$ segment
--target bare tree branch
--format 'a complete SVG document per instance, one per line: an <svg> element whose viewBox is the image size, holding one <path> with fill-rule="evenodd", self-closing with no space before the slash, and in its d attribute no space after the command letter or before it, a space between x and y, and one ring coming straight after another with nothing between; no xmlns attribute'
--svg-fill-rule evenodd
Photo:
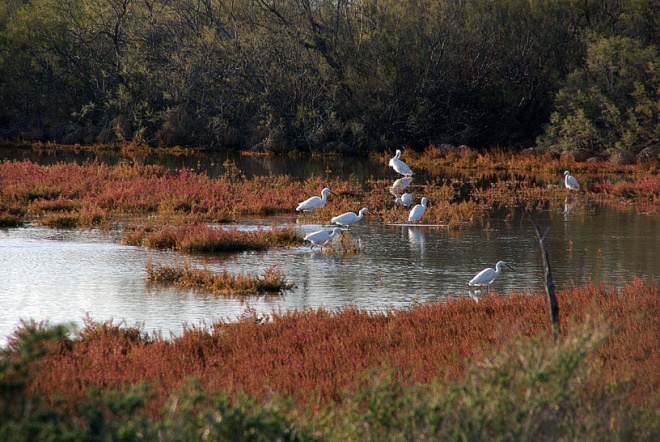
<svg viewBox="0 0 660 442"><path fill-rule="evenodd" d="M549 318L552 326L553 338L556 341L560 333L560 323L558 302L555 293L555 286L553 281L547 248L545 239L549 231L549 227L542 236L538 224L530 211L527 211L529 217L537 236L542 256L542 260L545 276L545 289L549 304Z"/></svg>

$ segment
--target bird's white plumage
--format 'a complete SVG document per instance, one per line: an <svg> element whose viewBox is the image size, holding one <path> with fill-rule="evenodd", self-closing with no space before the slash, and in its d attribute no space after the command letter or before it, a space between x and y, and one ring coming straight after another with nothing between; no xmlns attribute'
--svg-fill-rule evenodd
<svg viewBox="0 0 660 442"><path fill-rule="evenodd" d="M396 150L396 153L394 157L389 160L389 166L391 167L398 173L405 176L409 176L412 175L412 171L400 158L401 154L401 150Z"/></svg>
<svg viewBox="0 0 660 442"><path fill-rule="evenodd" d="M321 197L315 196L311 197L304 201L299 203L297 207L296 206L296 211L312 211L318 208L323 207L326 203L328 194L332 193L329 188L324 188L321 192Z"/></svg>
<svg viewBox="0 0 660 442"><path fill-rule="evenodd" d="M568 170L564 172L564 179L565 187L570 190L579 190L579 185L575 177L572 176Z"/></svg>
<svg viewBox="0 0 660 442"><path fill-rule="evenodd" d="M411 194L407 193L403 193L400 197L397 197L395 202L396 204L400 204L405 206L409 206L412 202L413 199Z"/></svg>
<svg viewBox="0 0 660 442"><path fill-rule="evenodd" d="M513 268L504 261L498 261L494 269L492 268L487 268L483 270L478 273L469 281L468 286L484 286L488 287L493 281L496 277L500 275L503 266Z"/></svg>
<svg viewBox="0 0 660 442"><path fill-rule="evenodd" d="M416 221L420 219L424 213L425 211L428 200L426 197L423 197L420 204L415 205L409 214L408 221Z"/></svg>
<svg viewBox="0 0 660 442"><path fill-rule="evenodd" d="M338 226L330 232L324 230L320 230L307 234L304 238L305 241L309 241L312 243L311 248L315 245L322 247L333 239L341 230Z"/></svg>
<svg viewBox="0 0 660 442"><path fill-rule="evenodd" d="M368 212L368 208L365 207L360 210L358 214L351 212L347 212L341 215L332 218L330 222L344 226L349 226L361 220L366 212Z"/></svg>

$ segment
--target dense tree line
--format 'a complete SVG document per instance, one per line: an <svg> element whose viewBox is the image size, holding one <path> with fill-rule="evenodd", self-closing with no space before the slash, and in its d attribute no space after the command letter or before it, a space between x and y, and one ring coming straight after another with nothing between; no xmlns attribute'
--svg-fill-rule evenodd
<svg viewBox="0 0 660 442"><path fill-rule="evenodd" d="M660 37L660 0L116 0L5 0L0 6L0 137L73 143L142 142L158 146L193 145L240 148L368 150L403 144L416 148L438 143L526 147L536 143L592 154L623 151L634 154L659 143L660 85L657 62Z"/></svg>

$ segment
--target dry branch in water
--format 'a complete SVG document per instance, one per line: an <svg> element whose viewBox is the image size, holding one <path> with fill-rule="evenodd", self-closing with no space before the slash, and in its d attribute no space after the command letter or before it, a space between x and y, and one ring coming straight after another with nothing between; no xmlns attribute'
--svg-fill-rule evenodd
<svg viewBox="0 0 660 442"><path fill-rule="evenodd" d="M544 270L545 278L544 284L547 297L549 304L549 314L554 340L556 341L560 333L560 327L559 308L555 292L555 286L553 281L547 248L545 239L549 229L542 235L537 222L529 210L527 213L534 228L537 236L542 256L542 262Z"/></svg>

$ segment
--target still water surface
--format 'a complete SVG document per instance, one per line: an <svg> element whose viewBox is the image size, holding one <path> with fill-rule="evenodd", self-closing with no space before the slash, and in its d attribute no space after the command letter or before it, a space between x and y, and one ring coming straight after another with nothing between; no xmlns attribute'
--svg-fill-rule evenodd
<svg viewBox="0 0 660 442"><path fill-rule="evenodd" d="M185 256L167 251L121 245L119 234L96 231L58 230L34 226L0 230L0 304L3 310L0 322L0 344L6 344L6 338L23 319L48 320L52 323L73 322L80 324L86 315L98 321L110 319L130 325L142 324L148 333L159 330L166 336L180 334L185 325L209 324L218 320L233 321L249 308L266 314L272 311L324 307L332 309L349 304L372 310L406 307L417 301L470 296L467 282L477 271L502 259L510 261L516 271L506 270L493 284L492 290L499 293L543 291L543 274L537 242L527 219L521 216L509 221L492 219L488 232L479 227L453 232L442 228L389 226L377 221L366 220L352 229L367 246L362 254L348 255L312 251L307 247L276 248L263 252L205 256ZM658 216L645 216L596 206L587 215L574 216L548 212L540 222L543 228L550 227L548 244L554 279L558 289L591 280L617 286L636 275L644 278L659 277L660 226ZM149 261L167 264L185 261L214 270L256 273L276 265L296 287L280 296L231 299L204 294L194 290L152 284L146 281L145 265ZM298 225L301 235L321 226L306 224L301 217ZM280 224L296 223L295 215L275 219ZM262 224L268 226L273 220L267 219Z"/></svg>
<svg viewBox="0 0 660 442"><path fill-rule="evenodd" d="M366 246L363 253L351 255L313 251L308 247L275 248L262 252L200 256L122 245L120 232L51 229L35 226L0 230L0 345L6 345L6 338L24 319L47 320L51 323L73 322L79 325L87 315L98 322L111 319L131 326L141 324L147 332L161 331L164 337L180 334L185 327L235 320L249 308L266 315L272 311L323 307L333 309L351 304L367 310L403 309L418 301L470 296L467 283L476 272L501 260L509 261L516 271L507 270L493 283L492 291L503 294L514 292L533 293L543 290L543 273L537 241L528 219L521 213L512 217L492 217L486 230L481 226L455 231L439 227L408 227L387 225L368 216L351 230ZM547 240L554 279L557 289L590 281L618 286L636 276L647 279L660 277L660 216L643 215L593 204L581 193L566 207L556 207L537 215L541 229L550 228ZM195 290L152 284L145 280L147 262L170 264L185 261L212 269L256 274L274 265L297 287L278 296L231 299L205 294ZM238 165L240 169L250 174L262 175L287 173L300 180L301 169L308 175L358 177L387 174L387 169L353 160L322 160L292 167L292 161L247 158ZM268 219L243 221L245 227L295 224L302 235L323 227L307 222L305 217L292 214ZM222 158L206 158L204 164L172 164L167 167L191 167L213 175ZM72 158L31 158L42 163L72 160ZM145 163L158 163L156 158Z"/></svg>

